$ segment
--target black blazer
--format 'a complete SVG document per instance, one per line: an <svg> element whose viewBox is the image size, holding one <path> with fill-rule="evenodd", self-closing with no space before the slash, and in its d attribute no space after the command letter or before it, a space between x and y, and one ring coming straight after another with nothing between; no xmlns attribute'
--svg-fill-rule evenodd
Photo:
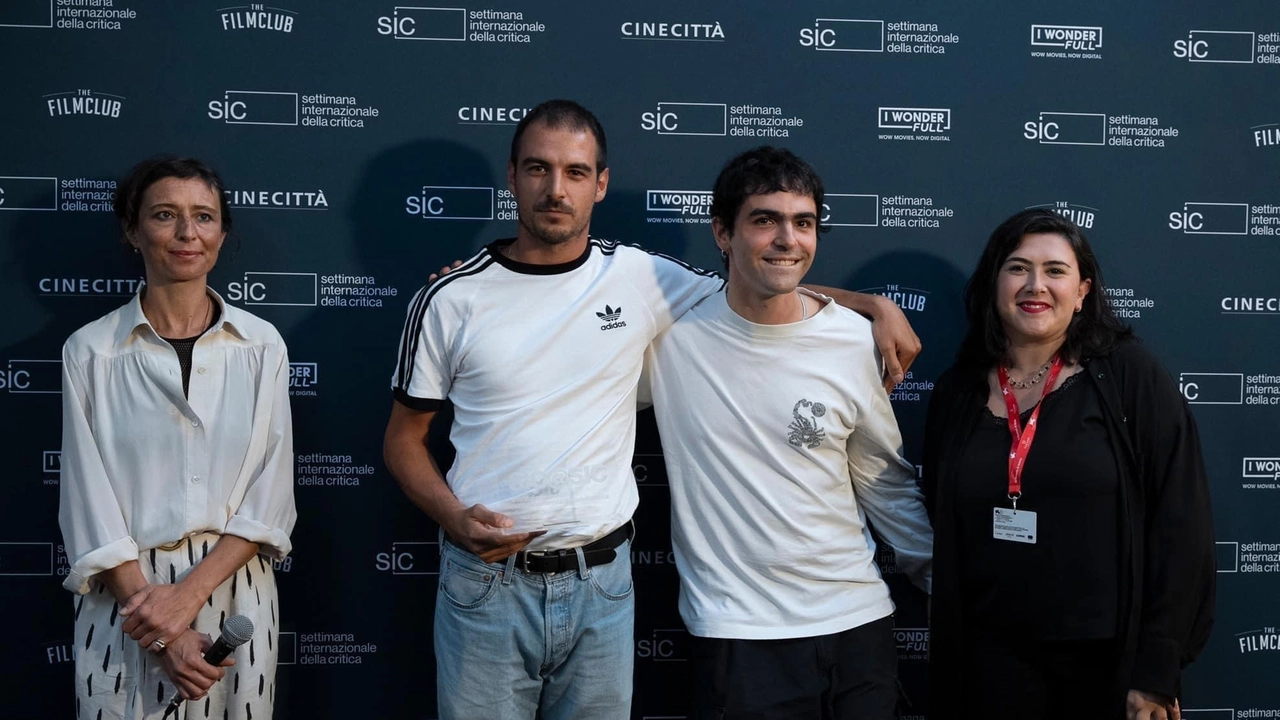
<svg viewBox="0 0 1280 720"><path fill-rule="evenodd" d="M1119 449L1117 461L1120 484L1120 527L1119 628L1114 689L1118 713L1129 690L1134 689L1175 697L1180 693L1181 671L1195 658L1208 639L1214 618L1215 548L1207 478L1195 421L1176 384L1157 359L1135 341L1124 342L1109 354L1081 361L1107 415L1112 447ZM941 720L964 717L962 701L964 619L960 591L957 539L954 513L956 464L978 422L988 397L986 369L974 370L953 366L938 379L932 394L926 423L923 460L923 491L935 532L930 650L930 719Z"/></svg>

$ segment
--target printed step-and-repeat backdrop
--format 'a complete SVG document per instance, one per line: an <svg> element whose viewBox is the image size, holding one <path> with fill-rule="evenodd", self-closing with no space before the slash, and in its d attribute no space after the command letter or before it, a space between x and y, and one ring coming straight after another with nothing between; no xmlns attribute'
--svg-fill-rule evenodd
<svg viewBox="0 0 1280 720"><path fill-rule="evenodd" d="M1176 377L1200 424L1217 515L1220 615L1212 641L1185 679L1184 715L1199 720L1280 716L1280 528L1280 361L1275 338L1280 325L1280 93L1280 16L1272 2L1065 3L803 2L467 3L465 7L403 7L391 1L278 0L265 4L223 0L6 0L0 4L0 49L5 101L0 121L0 448L7 482L0 484L0 612L8 619L0 671L5 718L72 715L72 596L59 586L68 569L58 525L60 346L72 330L126 302L141 280L141 265L119 245L110 207L116 179L137 160L162 152L198 156L226 177L237 229L210 281L223 296L276 324L290 348L299 517L291 556L277 564L283 609L276 717L435 717L431 628L438 562L437 528L405 500L380 459L396 345L407 302L432 269L514 231L515 204L504 183L510 135L527 109L552 96L577 99L598 114L610 135L612 184L593 221L593 232L719 268L709 228L709 188L724 160L764 142L789 147L815 164L827 182L826 224L810 281L887 295L903 307L927 348L893 399L911 459L919 460L923 416L935 378L950 362L963 328L960 291L989 232L1022 207L1051 207L1084 227L1103 263L1112 302ZM634 718L682 718L689 691L689 639L678 616L661 449L648 419L634 458L641 499L634 556L638 601ZM899 605L897 638L910 718L927 718L924 688L929 639L923 599L894 572L892 555L880 558Z"/></svg>

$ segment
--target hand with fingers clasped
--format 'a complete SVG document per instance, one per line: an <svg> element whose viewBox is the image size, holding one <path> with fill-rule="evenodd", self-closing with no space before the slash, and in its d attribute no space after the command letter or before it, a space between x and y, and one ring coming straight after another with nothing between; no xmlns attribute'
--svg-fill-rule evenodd
<svg viewBox="0 0 1280 720"><path fill-rule="evenodd" d="M184 700L197 700L203 698L214 684L225 676L225 671L221 668L233 666L236 662L230 657L225 659L217 666L211 665L204 660L203 655L213 644L213 640L207 635L188 629L168 642L164 650L155 654L157 661Z"/></svg>
<svg viewBox="0 0 1280 720"><path fill-rule="evenodd" d="M180 584L175 585L151 584L134 593L120 609L120 616L126 618L122 626L123 631L145 649L161 649L190 628L195 619L204 600L190 592ZM153 647L157 640L161 648Z"/></svg>
<svg viewBox="0 0 1280 720"><path fill-rule="evenodd" d="M545 534L545 530L516 533L510 533L506 530L515 526L514 518L492 511L479 504L462 509L453 515L445 528L446 533L456 544L477 555L481 560L491 563L499 562L524 549L535 538Z"/></svg>
<svg viewBox="0 0 1280 720"><path fill-rule="evenodd" d="M1169 699L1157 694L1136 690L1129 690L1126 702L1126 720L1181 720L1180 706L1177 698Z"/></svg>

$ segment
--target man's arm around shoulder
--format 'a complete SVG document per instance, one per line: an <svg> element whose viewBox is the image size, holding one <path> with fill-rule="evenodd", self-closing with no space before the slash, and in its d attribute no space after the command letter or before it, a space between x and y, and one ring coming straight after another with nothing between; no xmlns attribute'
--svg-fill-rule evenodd
<svg viewBox="0 0 1280 720"><path fill-rule="evenodd" d="M853 292L837 288L805 284L805 288L832 298L836 303L871 319L873 338L885 361L885 375L882 381L887 393L904 379L906 372L922 349L921 342L900 308L891 300L883 296Z"/></svg>

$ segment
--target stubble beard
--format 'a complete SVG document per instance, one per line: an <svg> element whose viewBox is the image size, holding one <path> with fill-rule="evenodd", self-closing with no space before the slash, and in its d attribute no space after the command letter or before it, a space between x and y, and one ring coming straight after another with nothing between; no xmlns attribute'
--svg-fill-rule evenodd
<svg viewBox="0 0 1280 720"><path fill-rule="evenodd" d="M587 226L588 221L574 224L568 227L546 226L540 226L526 217L522 212L519 217L519 223L532 236L541 242L551 246L558 246L569 242L578 237Z"/></svg>

